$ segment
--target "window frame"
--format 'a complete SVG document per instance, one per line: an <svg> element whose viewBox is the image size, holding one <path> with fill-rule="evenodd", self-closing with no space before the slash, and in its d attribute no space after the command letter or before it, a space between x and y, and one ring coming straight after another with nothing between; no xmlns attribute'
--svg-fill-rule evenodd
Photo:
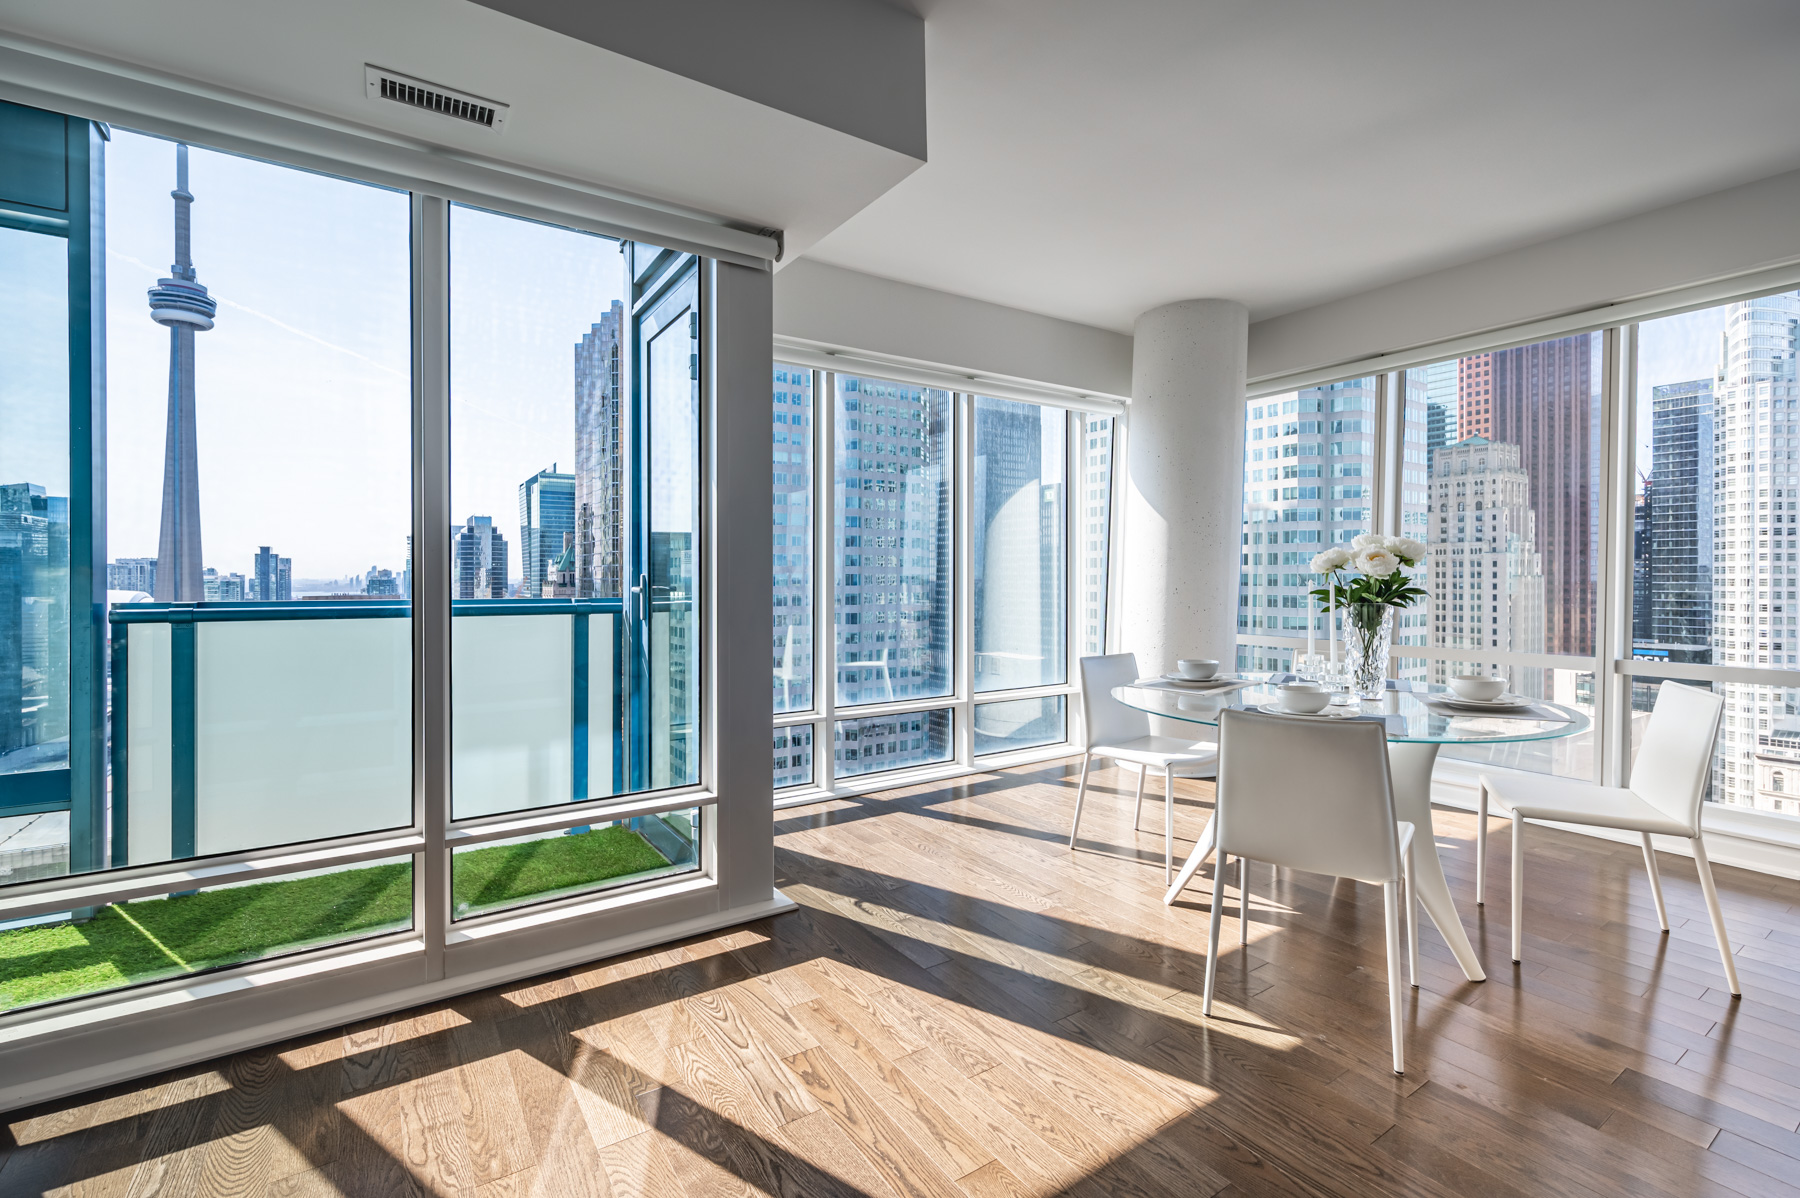
<svg viewBox="0 0 1800 1198"><path fill-rule="evenodd" d="M1401 536L1404 404L1388 401L1403 388L1403 373L1440 361L1587 333L1602 334L1599 427L1600 469L1594 654L1586 655L1535 654L1503 650L1480 651L1478 660L1511 666L1574 670L1593 675L1595 689L1593 777L1589 780L1612 786L1629 785L1631 756L1631 687L1637 679L1734 683L1800 689L1800 670L1735 665L1671 663L1632 657L1632 536L1635 503L1638 340L1640 324L1661 318L1800 289L1800 268L1786 267L1720 283L1707 284L1597 312L1459 339L1327 370L1258 381L1246 388L1245 402L1375 374L1381 390L1380 500L1374 532ZM1707 828L1780 844L1800 844L1800 816L1708 802L1701 807ZM1470 650L1395 644L1390 673L1400 659L1473 660ZM1304 652L1305 638L1240 630L1235 643ZM1472 784L1475 765L1446 760L1438 780ZM1483 765L1479 770L1506 770L1510 767Z"/></svg>
<svg viewBox="0 0 1800 1198"><path fill-rule="evenodd" d="M773 790L774 807L781 809L1010 765L1067 756L1079 742L1079 661L1082 651L1081 555L1087 419L1098 414L1115 420L1108 447L1107 576L1103 584L1103 639L1110 645L1113 624L1118 482L1124 406L1110 400L998 384L969 386L969 379L860 359L843 362L778 341L771 357L775 366L812 370L813 707L772 715L772 733L805 726L812 732L812 780ZM939 388L951 392L953 480L950 523L955 541L951 551L952 690L947 696L850 705L836 701L836 665L833 515L835 466L836 378L839 373ZM973 552L973 488L975 404L982 397L1032 403L1063 418L1063 640L1067 674L1061 683L976 692L974 676ZM835 778L835 727L838 721L943 710L951 712L953 754L945 761ZM1066 736L1050 744L977 755L974 750L974 708L992 703L1062 696Z"/></svg>
<svg viewBox="0 0 1800 1198"><path fill-rule="evenodd" d="M743 716L749 674L740 623L720 607L720 583L755 546L754 523L734 514L730 498L751 486L719 446L747 435L742 405L724 402L767 346L771 298L768 263L727 251L698 257L699 525L696 531L699 774L693 785L616 795L539 810L450 818L450 562L445 528L450 527L449 207L460 202L508 216L619 238L619 227L596 228L594 218L296 154L281 145L185 129L174 134L148 119L121 122L147 134L389 190L409 191L412 517L415 587L412 599L412 790L410 822L388 829L133 866L97 869L0 887L0 919L12 920L244 881L264 881L385 858L410 857L414 890L410 928L104 990L0 1013L0 1105L16 1107L242 1048L792 909L795 904L770 887L768 809L722 800L730 792L755 789L756 774L735 751L755 722ZM452 918L451 852L514 836L698 808L698 869ZM99 430L105 388L87 370L104 361L100 322L71 313L71 419L85 421L91 392ZM77 456L70 495L103 494L104 478L87 479ZM70 137L105 137L105 127L69 114ZM110 648L103 604L92 629L96 655ZM90 769L105 779L104 736L94 735ZM104 686L84 697L73 696L106 718ZM71 270L87 270L86 255L71 253Z"/></svg>

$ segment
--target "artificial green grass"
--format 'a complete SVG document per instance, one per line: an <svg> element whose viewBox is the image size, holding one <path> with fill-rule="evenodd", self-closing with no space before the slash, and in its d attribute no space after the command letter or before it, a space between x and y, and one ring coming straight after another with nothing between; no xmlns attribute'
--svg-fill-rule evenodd
<svg viewBox="0 0 1800 1198"><path fill-rule="evenodd" d="M595 830L455 853L452 860L453 913L462 916L505 905L527 898L548 898L559 892L586 887L600 881L665 868L670 863L637 832L614 824Z"/></svg>
<svg viewBox="0 0 1800 1198"><path fill-rule="evenodd" d="M360 867L329 874L232 887L104 907L88 922L38 925L0 932L0 1010L251 960L274 952L407 927L411 923L411 862Z"/></svg>
<svg viewBox="0 0 1800 1198"><path fill-rule="evenodd" d="M222 888L104 907L88 922L39 925L0 931L0 1011L247 961L282 952L410 927L413 887L410 861L357 867L320 875ZM587 832L455 853L452 882L454 910L461 915L592 885L613 878L666 868L670 863L635 831L613 825Z"/></svg>

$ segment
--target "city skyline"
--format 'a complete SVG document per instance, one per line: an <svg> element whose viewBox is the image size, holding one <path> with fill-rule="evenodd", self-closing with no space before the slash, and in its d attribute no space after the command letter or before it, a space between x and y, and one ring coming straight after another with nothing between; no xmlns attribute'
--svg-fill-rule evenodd
<svg viewBox="0 0 1800 1198"><path fill-rule="evenodd" d="M220 309L195 365L198 453L207 568L248 574L256 546L273 538L310 578L343 578L362 573L371 562L399 562L411 529L408 203L405 194L193 147L188 156L194 206L193 251ZM518 482L552 461L574 462L572 348L623 294L617 242L593 236L594 252L570 263L562 230L458 207L452 223L481 233L456 242L453 512L507 513L515 506ZM169 334L145 316L142 299L175 261L169 207L176 143L117 129L107 148L109 561L157 555L169 372ZM320 520L303 505L277 500L306 493L357 497L342 520ZM60 479L31 468L30 481L67 493L66 462ZM47 374L67 366L51 354L36 369Z"/></svg>

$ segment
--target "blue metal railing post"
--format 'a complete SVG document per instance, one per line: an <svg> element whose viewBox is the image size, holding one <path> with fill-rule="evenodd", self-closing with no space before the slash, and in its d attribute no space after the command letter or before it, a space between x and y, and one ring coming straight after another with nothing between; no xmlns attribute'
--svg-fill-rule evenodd
<svg viewBox="0 0 1800 1198"><path fill-rule="evenodd" d="M571 651L571 713L572 801L579 802L589 798L589 615L578 608L573 615ZM591 824L568 829L568 834L573 835L591 831Z"/></svg>
<svg viewBox="0 0 1800 1198"><path fill-rule="evenodd" d="M111 626L111 814L110 843L111 864L115 869L129 864L129 676L128 669L129 625L114 622Z"/></svg>
<svg viewBox="0 0 1800 1198"><path fill-rule="evenodd" d="M170 853L172 860L197 856L196 628L190 611L171 613L171 742Z"/></svg>
<svg viewBox="0 0 1800 1198"><path fill-rule="evenodd" d="M579 609L573 616L571 659L571 677L572 801L583 801L589 797L589 615Z"/></svg>

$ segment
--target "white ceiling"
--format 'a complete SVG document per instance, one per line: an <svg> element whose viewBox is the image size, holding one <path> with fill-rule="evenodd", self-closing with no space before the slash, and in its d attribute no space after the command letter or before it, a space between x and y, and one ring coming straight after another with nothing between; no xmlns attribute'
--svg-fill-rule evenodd
<svg viewBox="0 0 1800 1198"><path fill-rule="evenodd" d="M1143 310L1184 297L1238 298L1260 319L1800 166L1800 4L1788 0L1163 0L925 0L930 161L817 244L810 259L1125 332Z"/></svg>
<svg viewBox="0 0 1800 1198"><path fill-rule="evenodd" d="M0 32L134 66L316 114L379 136L395 134L453 156L516 167L698 213L731 219L741 227L784 229L790 254L799 252L919 165L916 157L630 57L463 0L60 0L0 0ZM498 133L365 97L365 62L511 104L507 128ZM835 31L853 42L859 29L842 22Z"/></svg>

